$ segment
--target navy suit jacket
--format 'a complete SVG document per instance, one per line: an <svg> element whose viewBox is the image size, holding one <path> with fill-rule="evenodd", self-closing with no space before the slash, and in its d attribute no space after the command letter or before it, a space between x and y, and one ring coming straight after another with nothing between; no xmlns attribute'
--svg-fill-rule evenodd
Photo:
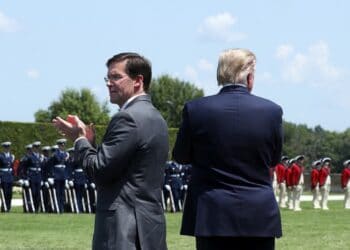
<svg viewBox="0 0 350 250"><path fill-rule="evenodd" d="M192 174L184 210L181 233L185 235L206 236L249 237L278 237L282 235L280 215L271 184L269 173L269 167L277 164L280 160L283 141L282 136L282 108L271 101L250 94L245 87L237 85L223 87L219 94L202 98L186 103L183 112L183 121L179 130L173 153L174 160L183 164L192 164Z"/></svg>

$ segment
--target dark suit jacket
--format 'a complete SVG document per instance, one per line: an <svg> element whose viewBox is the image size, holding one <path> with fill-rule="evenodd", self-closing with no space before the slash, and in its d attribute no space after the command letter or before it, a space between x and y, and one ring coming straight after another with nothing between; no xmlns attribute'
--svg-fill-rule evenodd
<svg viewBox="0 0 350 250"><path fill-rule="evenodd" d="M93 244L93 248L97 250L106 249L115 249L124 250L135 249L135 243L138 242L142 249L166 249L165 220L161 202L161 189L164 172L164 167L168 154L168 132L166 122L152 104L149 96L144 95L136 98L122 110L112 117L105 134L101 145L94 149L86 139L79 139L75 145L76 157L88 174L93 176L96 184L98 194Z"/></svg>
<svg viewBox="0 0 350 250"><path fill-rule="evenodd" d="M192 174L184 210L181 233L185 235L206 236L219 236L238 237L242 236L257 237L281 237L281 224L279 210L272 190L268 167L277 164L280 159L282 144L282 111L281 107L268 100L250 94L245 86L225 86L219 94L194 100L186 104L183 111L183 121L179 130L173 154L175 160L183 164L192 164Z"/></svg>

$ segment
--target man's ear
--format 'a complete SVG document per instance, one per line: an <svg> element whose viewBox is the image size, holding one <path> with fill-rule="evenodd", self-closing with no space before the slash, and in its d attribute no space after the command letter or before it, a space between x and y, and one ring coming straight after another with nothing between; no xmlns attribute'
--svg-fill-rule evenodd
<svg viewBox="0 0 350 250"><path fill-rule="evenodd" d="M144 78L143 75L137 75L135 79L135 83L134 86L139 89L140 89L141 86L143 90L143 82Z"/></svg>
<svg viewBox="0 0 350 250"><path fill-rule="evenodd" d="M249 73L247 76L247 87L250 93L252 91L254 83L254 75L253 73Z"/></svg>

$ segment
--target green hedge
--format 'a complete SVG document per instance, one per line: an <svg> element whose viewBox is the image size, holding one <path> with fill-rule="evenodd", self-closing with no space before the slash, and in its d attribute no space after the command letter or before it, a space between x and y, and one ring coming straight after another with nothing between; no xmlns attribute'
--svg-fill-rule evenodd
<svg viewBox="0 0 350 250"><path fill-rule="evenodd" d="M12 141L11 149L12 153L16 155L16 159L20 159L24 155L25 151L25 146L35 141L41 141L41 146L51 146L56 144L56 140L62 137L52 125L48 123L30 123L8 122L0 122L0 143L6 141ZM175 142L176 137L177 129L169 128L169 142L171 151L173 146ZM96 126L96 135L97 143L100 142L105 132L106 126ZM72 142L68 140L67 148L72 147Z"/></svg>

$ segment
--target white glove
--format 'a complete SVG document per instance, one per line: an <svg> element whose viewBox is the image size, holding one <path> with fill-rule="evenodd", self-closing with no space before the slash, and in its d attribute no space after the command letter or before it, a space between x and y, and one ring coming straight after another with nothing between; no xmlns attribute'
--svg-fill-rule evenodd
<svg viewBox="0 0 350 250"><path fill-rule="evenodd" d="M40 185L43 186L44 184L43 180L42 182L41 180Z"/></svg>
<svg viewBox="0 0 350 250"><path fill-rule="evenodd" d="M44 184L46 188L49 188L49 184L46 180L46 182L44 182Z"/></svg>
<svg viewBox="0 0 350 250"><path fill-rule="evenodd" d="M165 189L169 191L171 190L171 189L170 185L165 185Z"/></svg>
<svg viewBox="0 0 350 250"><path fill-rule="evenodd" d="M188 189L188 185L184 184L186 185L183 186L186 191Z"/></svg>
<svg viewBox="0 0 350 250"><path fill-rule="evenodd" d="M68 180L65 180L65 188L68 189L69 189Z"/></svg>
<svg viewBox="0 0 350 250"><path fill-rule="evenodd" d="M24 185L25 187L29 187L29 181L28 180L24 180Z"/></svg>
<svg viewBox="0 0 350 250"><path fill-rule="evenodd" d="M54 179L52 178L48 178L48 182L51 186L54 185Z"/></svg>
<svg viewBox="0 0 350 250"><path fill-rule="evenodd" d="M95 189L96 185L95 187L95 183L90 183L90 187L94 189Z"/></svg>
<svg viewBox="0 0 350 250"><path fill-rule="evenodd" d="M71 179L69 182L68 180L68 183L70 187L74 187L74 183Z"/></svg>
<svg viewBox="0 0 350 250"><path fill-rule="evenodd" d="M86 190L88 187L88 186L85 182L84 186Z"/></svg>
<svg viewBox="0 0 350 250"><path fill-rule="evenodd" d="M23 186L24 182L23 179L19 179L18 182L19 185L22 186Z"/></svg>

